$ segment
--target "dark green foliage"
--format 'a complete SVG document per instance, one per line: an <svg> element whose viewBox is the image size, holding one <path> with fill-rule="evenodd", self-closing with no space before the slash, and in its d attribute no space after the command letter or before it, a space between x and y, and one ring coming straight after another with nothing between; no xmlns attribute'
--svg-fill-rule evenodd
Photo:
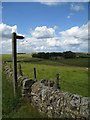
<svg viewBox="0 0 90 120"><path fill-rule="evenodd" d="M65 51L67 52L63 52L63 57L66 58L75 58L76 56L76 54L70 51Z"/></svg>
<svg viewBox="0 0 90 120"><path fill-rule="evenodd" d="M44 53L46 52L41 52L39 53L34 53L33 52L32 57L42 58L45 59L49 59L53 57L58 58L56 57L61 57L62 55L62 53L58 52L54 52L48 53L50 52Z"/></svg>

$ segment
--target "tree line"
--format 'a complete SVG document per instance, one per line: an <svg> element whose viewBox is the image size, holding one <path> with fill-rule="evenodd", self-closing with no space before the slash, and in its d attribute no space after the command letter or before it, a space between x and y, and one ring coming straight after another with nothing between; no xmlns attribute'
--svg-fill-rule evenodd
<svg viewBox="0 0 90 120"><path fill-rule="evenodd" d="M61 53L63 52L46 52L48 53L42 52L36 53L32 53L32 57L40 58L47 59L56 58L54 59L61 58L75 58L76 57L76 53L75 53L71 51L67 51L65 52Z"/></svg>

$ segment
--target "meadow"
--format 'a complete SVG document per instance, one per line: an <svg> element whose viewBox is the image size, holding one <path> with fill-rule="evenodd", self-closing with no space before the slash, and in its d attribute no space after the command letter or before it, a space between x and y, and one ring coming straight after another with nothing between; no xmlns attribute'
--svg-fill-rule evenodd
<svg viewBox="0 0 90 120"><path fill-rule="evenodd" d="M37 80L46 79L50 80L54 80L54 82L56 78L56 74L59 73L60 77L60 83L59 83L62 90L65 91L77 94L84 96L88 96L88 68L87 70L88 64L88 59L86 58L70 59L66 59L52 60L48 60L36 58L32 58L31 55L32 54L18 54L17 57L17 61L19 61L17 65L17 69L18 68L18 64L20 63L22 67L23 75L29 78L35 79L34 78L33 70L35 66L37 74ZM4 55L1 57L5 60L11 61L12 59L11 55ZM12 62L8 62L8 64L12 64Z"/></svg>

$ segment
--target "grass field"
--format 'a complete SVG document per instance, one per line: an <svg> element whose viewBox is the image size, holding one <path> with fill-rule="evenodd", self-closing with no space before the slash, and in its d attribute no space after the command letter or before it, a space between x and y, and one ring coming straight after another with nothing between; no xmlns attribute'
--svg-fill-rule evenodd
<svg viewBox="0 0 90 120"><path fill-rule="evenodd" d="M90 58L80 58L70 59L66 59L52 60L45 60L37 58L32 58L31 54L17 54L17 61L20 61L33 62L33 63L38 62L40 64L50 64L54 65L52 64L57 65L69 65L72 66L70 65L75 66L86 67L90 67L88 63ZM10 54L3 54L2 57L2 59L8 61L12 61L12 55Z"/></svg>
<svg viewBox="0 0 90 120"><path fill-rule="evenodd" d="M33 68L36 67L37 73L37 78L38 80L43 79L55 80L56 78L56 74L59 73L61 78L60 82L60 86L63 91L69 91L69 92L78 94L84 96L88 96L88 71L87 67L88 59L87 58L71 59L65 59L61 60L63 59L58 60L54 61L56 60L44 60L42 59L32 58L30 54L24 54L22 55L17 55L19 61L20 60L21 60L20 64L21 64L23 72L23 74L29 78L33 78ZM3 58L4 59L10 60L11 59L11 55L4 55ZM22 62L23 60L29 62ZM10 64L11 64L11 62L7 63ZM82 66L86 66L86 67L84 67ZM80 67L81 66L83 67Z"/></svg>
<svg viewBox="0 0 90 120"><path fill-rule="evenodd" d="M39 112L38 113L37 109L32 106L28 100L22 99L20 95L17 96L19 97L14 97L13 92L12 81L6 77L6 76L3 72L2 77L2 118L41 118L46 116L41 116Z"/></svg>
<svg viewBox="0 0 90 120"><path fill-rule="evenodd" d="M59 73L61 78L60 83L61 89L64 91L69 91L69 92L78 94L84 96L88 96L88 70L85 68L78 67L68 66L59 66L47 65L41 64L25 63L21 63L22 68L23 72L24 75L27 76L29 77L27 78L34 78L33 72L33 68L36 67L37 75L37 80L43 79L54 80L56 79L56 74Z"/></svg>

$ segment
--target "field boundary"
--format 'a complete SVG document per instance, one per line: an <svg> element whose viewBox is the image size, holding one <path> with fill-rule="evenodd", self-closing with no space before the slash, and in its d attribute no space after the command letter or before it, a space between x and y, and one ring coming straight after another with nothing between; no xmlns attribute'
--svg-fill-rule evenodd
<svg viewBox="0 0 90 120"><path fill-rule="evenodd" d="M27 79L26 77L19 75L17 75L18 81L18 87L21 87L22 97L24 97L28 98L33 105L37 107L39 111L45 113L48 117L55 118L88 118L90 117L89 112L90 103L89 99L90 99L89 97L84 97L74 94L68 92L64 92L59 89L58 90L55 86L57 85L55 83L49 80L42 80L38 81L31 79ZM12 78L13 74L12 70L9 67L6 63L3 63L5 73L6 73L8 77Z"/></svg>

